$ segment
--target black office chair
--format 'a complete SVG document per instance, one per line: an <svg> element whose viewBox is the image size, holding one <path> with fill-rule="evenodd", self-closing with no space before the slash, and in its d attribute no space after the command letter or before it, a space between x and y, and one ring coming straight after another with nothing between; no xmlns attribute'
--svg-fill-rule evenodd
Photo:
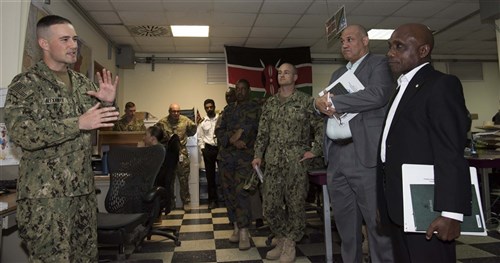
<svg viewBox="0 0 500 263"><path fill-rule="evenodd" d="M164 161L161 167L156 180L156 186L162 187L166 190L166 194L160 201L160 207L159 216L163 213L168 216L174 204L174 196L173 187L175 180L175 172L179 160L180 142L178 135L174 134L164 145L166 152ZM154 226L147 239L151 239L151 235L160 235L173 240L176 246L180 246L179 233L178 229L171 228L164 226Z"/></svg>
<svg viewBox="0 0 500 263"><path fill-rule="evenodd" d="M105 206L108 213L98 213L97 219L98 231L98 245L118 245L118 259L121 260L129 257L125 253L125 247L132 245L133 251L140 250L144 238L148 236L151 231L154 221L160 210L160 201L161 197L166 195L165 189L154 185L157 174L164 160L165 150L162 145L146 147L117 146L111 147L108 156L108 161L110 176L110 186L105 201Z"/></svg>

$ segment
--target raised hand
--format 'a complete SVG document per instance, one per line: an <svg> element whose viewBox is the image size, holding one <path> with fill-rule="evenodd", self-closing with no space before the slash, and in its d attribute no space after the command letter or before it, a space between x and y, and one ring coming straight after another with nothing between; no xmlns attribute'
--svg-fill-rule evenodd
<svg viewBox="0 0 500 263"><path fill-rule="evenodd" d="M87 94L95 97L98 99L103 102L112 103L114 102L116 96L116 92L119 81L119 80L118 76L116 76L114 82L111 75L111 73L109 70L103 69L102 71L102 75L98 72L97 71L97 76L99 85L99 89L96 93L96 91L88 91Z"/></svg>

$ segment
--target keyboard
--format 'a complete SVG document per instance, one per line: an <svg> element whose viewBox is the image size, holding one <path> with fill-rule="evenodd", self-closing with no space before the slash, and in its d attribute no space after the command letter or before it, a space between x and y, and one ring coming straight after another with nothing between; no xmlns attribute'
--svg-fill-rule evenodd
<svg viewBox="0 0 500 263"><path fill-rule="evenodd" d="M0 189L16 189L17 185L17 179L14 179L10 180L0 180Z"/></svg>

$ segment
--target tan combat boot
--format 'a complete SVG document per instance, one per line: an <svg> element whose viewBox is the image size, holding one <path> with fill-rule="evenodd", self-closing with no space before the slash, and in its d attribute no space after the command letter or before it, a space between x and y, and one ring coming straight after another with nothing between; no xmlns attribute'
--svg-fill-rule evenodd
<svg viewBox="0 0 500 263"><path fill-rule="evenodd" d="M282 263L291 263L295 261L296 253L295 245L295 241L294 241L290 239L286 238L284 242L283 249L280 257L279 258L279 262Z"/></svg>
<svg viewBox="0 0 500 263"><path fill-rule="evenodd" d="M285 238L275 238L276 242L276 246L271 250L267 252L266 257L266 259L272 260L276 260L280 258L280 256L282 253L284 242Z"/></svg>
<svg viewBox="0 0 500 263"><path fill-rule="evenodd" d="M239 229L237 224L235 221L234 225L234 229L232 235L229 237L229 241L232 243L238 243L239 241Z"/></svg>
<svg viewBox="0 0 500 263"><path fill-rule="evenodd" d="M239 230L239 250L247 250L251 248L249 233L248 228L243 228Z"/></svg>

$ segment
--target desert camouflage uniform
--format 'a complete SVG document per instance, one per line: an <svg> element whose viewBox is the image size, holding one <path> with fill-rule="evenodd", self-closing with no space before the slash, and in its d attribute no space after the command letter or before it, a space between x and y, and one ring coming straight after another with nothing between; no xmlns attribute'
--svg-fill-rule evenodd
<svg viewBox="0 0 500 263"><path fill-rule="evenodd" d="M305 151L310 151L317 156L322 155L323 123L322 119L313 113L313 98L297 90L282 103L278 94L269 98L263 107L259 125L259 129L255 147L255 158L262 158L265 164L263 191L263 199L264 215L270 226L272 232L279 238L285 237L297 241L302 238L305 228L305 200L308 188L307 170L311 159L299 163ZM314 129L315 139L311 142L310 129Z"/></svg>
<svg viewBox="0 0 500 263"><path fill-rule="evenodd" d="M176 174L179 180L180 188L180 193L183 204L186 204L190 202L189 184L190 167L190 163L188 153L186 146L187 141L187 137L195 135L197 130L196 124L192 120L185 116L181 115L180 114L178 122L173 123L167 116L162 119L155 124L161 128L165 134L164 143L165 145L173 134L178 134L181 144L179 159L179 163L176 170Z"/></svg>
<svg viewBox="0 0 500 263"><path fill-rule="evenodd" d="M113 130L116 131L145 131L146 129L145 125L143 120L139 120L135 116L129 124L127 121L126 116L122 116L119 120L114 123Z"/></svg>
<svg viewBox="0 0 500 263"><path fill-rule="evenodd" d="M221 181L223 189L230 222L232 223L236 222L240 228L247 228L250 224L252 220L250 200L250 192L242 189L246 179L252 175L253 170L251 166L251 162L254 154L254 145L257 132L260 114L260 105L253 101L247 101L240 103L232 103L226 106L221 117L220 125L216 128L215 133L220 147L218 157L219 163L221 167ZM229 138L241 127L244 131L240 138L246 145L247 149L238 149L229 142Z"/></svg>
<svg viewBox="0 0 500 263"><path fill-rule="evenodd" d="M19 176L17 186L17 221L21 238L26 242L31 262L93 262L97 260L97 221L96 217L97 203L95 194L94 175L91 165L91 131L80 131L78 124L79 117L99 101L85 93L90 90L97 90L96 85L83 75L72 70L68 70L72 85L72 92L62 82L57 80L54 74L42 60L26 72L16 76L9 87L5 105L5 119L11 139L23 150L19 166Z"/></svg>

